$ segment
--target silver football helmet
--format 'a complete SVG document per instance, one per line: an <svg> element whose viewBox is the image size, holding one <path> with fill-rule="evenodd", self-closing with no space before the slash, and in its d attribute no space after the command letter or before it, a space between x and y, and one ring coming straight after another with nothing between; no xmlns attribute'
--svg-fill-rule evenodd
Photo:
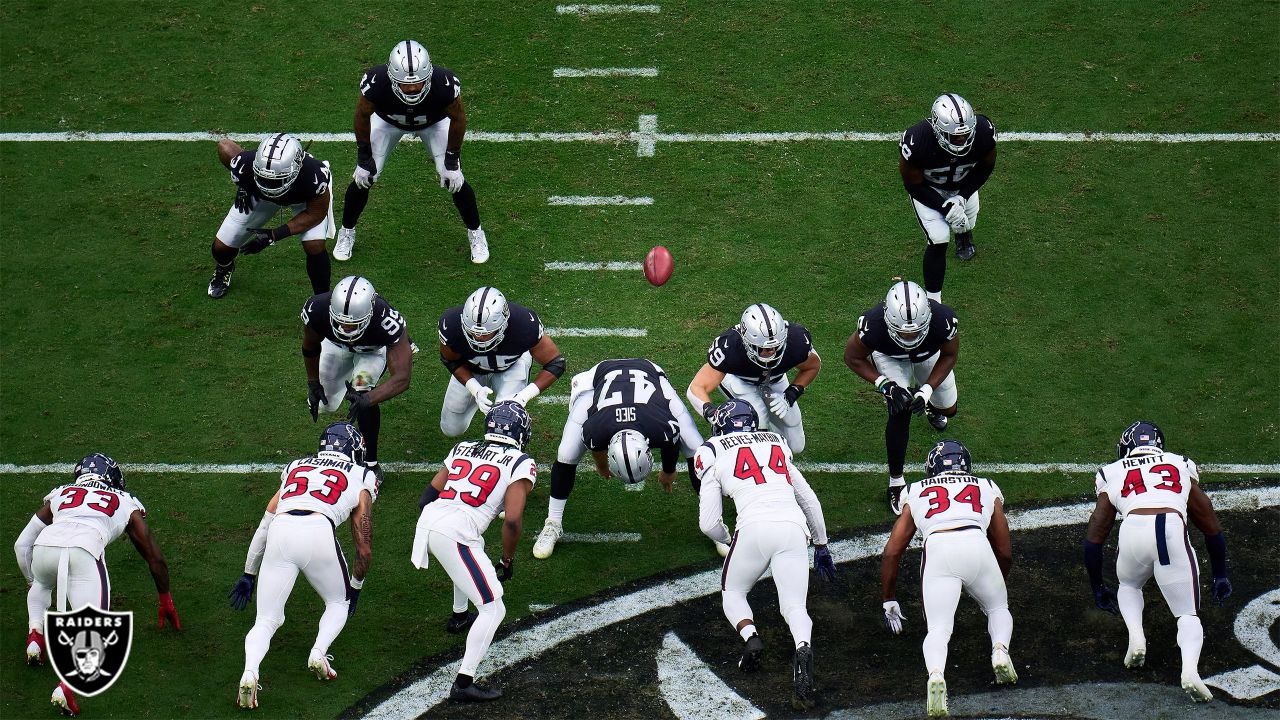
<svg viewBox="0 0 1280 720"><path fill-rule="evenodd" d="M762 368L771 369L779 365L783 359L788 333L788 324L777 310L767 304L758 303L748 307L742 314L740 322L735 328L742 338L749 359Z"/></svg>
<svg viewBox="0 0 1280 720"><path fill-rule="evenodd" d="M910 350L922 344L928 333L932 311L926 294L918 284L905 280L896 280L886 296L884 302L884 316L888 331L893 340L904 349Z"/></svg>
<svg viewBox="0 0 1280 720"><path fill-rule="evenodd" d="M468 344L477 352L486 352L497 346L504 338L510 315L510 309L504 294L496 288L485 286L478 289L471 294L464 303L461 315L462 328Z"/></svg>
<svg viewBox="0 0 1280 720"><path fill-rule="evenodd" d="M396 44L389 56L387 67L388 75L392 81L391 86L393 93L407 104L414 105L422 101L429 91L433 67L426 48L415 40L405 40ZM402 85L413 85L422 83L421 89L412 93L406 92Z"/></svg>
<svg viewBox="0 0 1280 720"><path fill-rule="evenodd" d="M977 124L975 111L964 98L954 93L944 93L933 102L929 122L933 129L938 143L942 148L955 155L962 155L967 152L974 142Z"/></svg>
<svg viewBox="0 0 1280 720"><path fill-rule="evenodd" d="M625 484L632 485L643 482L652 471L653 462L648 439L639 431L632 429L624 429L614 434L610 440L607 453L609 468L612 474Z"/></svg>
<svg viewBox="0 0 1280 720"><path fill-rule="evenodd" d="M332 329L336 338L343 342L352 342L360 338L370 323L373 315L377 294L370 281L365 278L357 276L348 276L338 282L331 294L329 312Z"/></svg>
<svg viewBox="0 0 1280 720"><path fill-rule="evenodd" d="M300 174L304 159L307 154L298 140L292 136L284 133L275 133L262 142L258 147L253 161L253 172L256 185L263 195L270 198L280 197L286 193Z"/></svg>

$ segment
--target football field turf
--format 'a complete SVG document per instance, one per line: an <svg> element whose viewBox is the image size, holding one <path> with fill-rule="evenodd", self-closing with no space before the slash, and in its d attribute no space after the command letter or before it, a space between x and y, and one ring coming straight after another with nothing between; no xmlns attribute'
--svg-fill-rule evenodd
<svg viewBox="0 0 1280 720"><path fill-rule="evenodd" d="M0 133L65 132L349 133L358 77L407 34L460 77L471 131L489 133L634 132L651 115L662 133L898 132L921 119L938 91L956 90L1005 132L1274 133L1280 130L1275 3L661 3L660 13L580 16L556 13L554 4L479 2L411 5L11 2L0 6ZM211 142L19 142L0 139L0 297L0 464L69 463L102 450L121 462L169 561L183 633L156 632L152 581L126 542L109 548L115 607L135 611L139 622L127 671L109 693L83 704L96 717L228 716L252 618L225 603L264 505L278 486L275 474L128 473L131 463L284 464L313 450L319 429L306 415L298 310L311 291L294 241L240 261L227 298L209 300L210 241L234 194ZM680 391L705 360L706 345L752 302L767 302L811 330L826 366L801 402L809 441L801 462L883 463L883 402L842 364L842 350L859 314L879 302L895 274L919 279L923 239L897 173L893 141L660 142L643 158L637 142L496 142L479 137L464 144L462 167L476 191L494 258L472 266L456 212L415 142L394 152L361 221L353 260L333 265L333 278L362 273L406 318L420 352L411 389L384 406L380 457L387 463L437 463L450 447L437 424L447 374L436 359L435 319L481 284L494 284L555 328L643 328L644 337L557 337L573 374L609 357L643 356L662 364ZM959 413L949 430L982 463L1105 462L1125 424L1141 416L1160 422L1172 448L1202 463L1277 464L1280 454L1275 360L1280 349L1280 175L1276 142L1036 142L1002 139L995 173L983 190L975 261L949 260L944 299L960 316ZM442 570L413 571L407 560L424 474L389 472L375 515L374 565L357 613L333 647L339 682L320 686L304 669L321 602L300 583L263 667L262 715L332 717L426 657L463 650L443 629L451 591ZM719 561L697 528L695 498L682 476L675 494L623 492L617 483L582 474L566 511L569 532L640 532L640 544L562 544L547 562L528 555L546 512L547 484L535 487L507 603L509 619L677 568L712 569ZM53 673L21 666L26 587L13 561L0 562L0 715L45 716ZM883 472L810 474L834 535L888 521ZM0 539L10 543L62 474L5 474ZM1000 473L1008 505L1088 495L1088 474ZM676 275L659 289L634 272L546 271L547 261L638 261L657 243L673 251ZM548 467L566 415L564 406L535 401L532 455ZM333 164L336 215L355 159L352 142L315 142L310 153ZM652 197L652 205L614 207L549 206L551 195ZM553 78L555 68L658 68L657 77ZM908 461L914 478L936 433L915 421ZM1064 548L1066 581L1084 586L1073 546ZM521 715L517 697L490 708L495 718ZM920 672L914 650L894 670ZM546 394L567 394L567 377Z"/></svg>

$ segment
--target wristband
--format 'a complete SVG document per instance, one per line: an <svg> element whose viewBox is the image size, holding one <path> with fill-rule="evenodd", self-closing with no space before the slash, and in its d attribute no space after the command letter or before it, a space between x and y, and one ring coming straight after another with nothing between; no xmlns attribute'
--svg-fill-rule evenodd
<svg viewBox="0 0 1280 720"><path fill-rule="evenodd" d="M793 383L784 391L784 397L788 404L794 406L796 402L804 393L806 388Z"/></svg>
<svg viewBox="0 0 1280 720"><path fill-rule="evenodd" d="M358 590L362 589L364 583L364 579L358 579L353 576L351 576L349 580L349 584L352 589Z"/></svg>
<svg viewBox="0 0 1280 720"><path fill-rule="evenodd" d="M293 234L289 228L287 223L286 223L272 230L272 236L273 242L281 240L288 237Z"/></svg>
<svg viewBox="0 0 1280 720"><path fill-rule="evenodd" d="M873 383L876 388L879 392L884 392L883 387L890 380L884 375L879 375Z"/></svg>
<svg viewBox="0 0 1280 720"><path fill-rule="evenodd" d="M458 151L446 150L444 158L444 166L446 170L455 171L459 169L460 165L460 150Z"/></svg>

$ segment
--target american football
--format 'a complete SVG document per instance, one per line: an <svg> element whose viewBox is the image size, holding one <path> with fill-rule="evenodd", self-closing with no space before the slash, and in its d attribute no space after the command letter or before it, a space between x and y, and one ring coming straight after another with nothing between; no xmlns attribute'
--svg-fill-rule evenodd
<svg viewBox="0 0 1280 720"><path fill-rule="evenodd" d="M673 257L666 247L660 245L651 249L646 256L644 263L644 272L647 280L654 286L661 286L667 282L673 274L674 266Z"/></svg>

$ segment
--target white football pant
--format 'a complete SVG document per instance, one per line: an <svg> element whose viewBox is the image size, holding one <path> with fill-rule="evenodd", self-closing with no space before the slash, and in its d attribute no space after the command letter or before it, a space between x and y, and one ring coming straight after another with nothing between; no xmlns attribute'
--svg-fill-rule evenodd
<svg viewBox="0 0 1280 720"><path fill-rule="evenodd" d="M729 398L743 400L752 405L760 421L762 430L773 430L783 436L794 455L803 451L806 441L799 402L792 407L785 421L771 412L765 397L766 391L772 395L782 396L790 383L786 375L767 385L758 385L731 374L726 374L721 383L720 388Z"/></svg>
<svg viewBox="0 0 1280 720"><path fill-rule="evenodd" d="M110 610L110 582L104 558L98 560L83 548L36 545L33 549L32 565L33 581L27 595L29 628L44 634L45 628L44 612L49 608L55 586L57 593L57 603L53 610L60 612L74 611L87 606Z"/></svg>
<svg viewBox="0 0 1280 720"><path fill-rule="evenodd" d="M1170 610L1177 620L1178 629L1177 642L1181 650L1184 671L1196 671L1203 640L1203 629L1197 614L1199 603L1198 565L1195 553L1191 546L1184 519L1178 513L1168 512L1160 515L1128 514L1120 526L1116 567L1119 584L1117 591L1118 605L1128 630L1131 645L1146 646L1142 621L1144 602L1142 588L1153 575Z"/></svg>
<svg viewBox="0 0 1280 720"><path fill-rule="evenodd" d="M771 568L775 586L778 592L780 612L787 623L796 645L811 642L812 621L805 608L809 577L808 539L803 528L793 522L753 522L736 530L722 568L722 603L725 617L736 630L740 621L754 618L746 596L766 570Z"/></svg>
<svg viewBox="0 0 1280 720"><path fill-rule="evenodd" d="M929 244L945 244L949 242L952 230L950 225L945 218L945 214L927 207L913 198L912 203L918 220L927 237ZM979 195L976 191L964 204L970 230L975 226L980 207ZM939 193L945 198L953 196L958 193Z"/></svg>
<svg viewBox="0 0 1280 720"><path fill-rule="evenodd" d="M417 131L402 130L384 120L375 113L370 118L370 140L378 173L373 176L373 181L378 180L385 166L385 162L402 137L409 135L417 136L421 141L428 156L433 162L438 174L444 173L444 156L447 149L448 134L451 123L450 118L445 117L433 125Z"/></svg>
<svg viewBox="0 0 1280 720"><path fill-rule="evenodd" d="M988 631L993 645L1009 646L1014 621L1008 609L1007 591L1003 576L986 536L979 528L933 533L926 540L921 562L922 595L928 630L922 647L927 669L930 674L943 673L945 669L949 640L953 630L955 615L962 589L975 599L988 618Z"/></svg>
<svg viewBox="0 0 1280 720"><path fill-rule="evenodd" d="M505 606L502 600L503 587L499 581L492 563L485 553L483 542L464 544L439 532L428 531L426 544L429 552L445 570L453 584L453 608L455 612L466 611L466 599L460 601L460 594L476 606L479 614L468 632L466 646L459 673L474 677L479 664L487 652L498 627L505 616ZM415 564L425 567L425 558L417 558Z"/></svg>
<svg viewBox="0 0 1280 720"><path fill-rule="evenodd" d="M248 229L268 226L282 206L265 199L258 199L248 213L239 212L233 205L224 219L216 234L216 238L228 247L238 248L254 236ZM300 242L332 239L336 233L336 227L333 213L332 192L331 192L326 220L295 236ZM291 205L291 219L306 209L306 203ZM328 161L323 163L328 168Z"/></svg>
<svg viewBox="0 0 1280 720"><path fill-rule="evenodd" d="M927 382L940 354L936 352L921 362L912 363L909 358L895 358L873 350L872 361L879 373L904 388L917 387ZM933 392L929 404L942 411L957 405L958 393L953 369Z"/></svg>
<svg viewBox="0 0 1280 720"><path fill-rule="evenodd" d="M321 345L321 354L319 364L319 378L326 395L327 400L320 405L320 412L330 413L337 412L341 407L347 393L346 384L354 379L357 373L366 372L372 379L366 388L371 389L377 385L386 367L386 357L387 349L383 347L369 353L357 353L324 338Z"/></svg>
<svg viewBox="0 0 1280 720"><path fill-rule="evenodd" d="M464 385L451 375L445 394L441 412L440 424L442 433L449 437L458 437L465 434L478 408L473 397ZM473 377L482 385L495 391L489 399L494 404L512 398L529 383L529 373L532 362L531 354L526 352L504 371L485 374L477 374Z"/></svg>

